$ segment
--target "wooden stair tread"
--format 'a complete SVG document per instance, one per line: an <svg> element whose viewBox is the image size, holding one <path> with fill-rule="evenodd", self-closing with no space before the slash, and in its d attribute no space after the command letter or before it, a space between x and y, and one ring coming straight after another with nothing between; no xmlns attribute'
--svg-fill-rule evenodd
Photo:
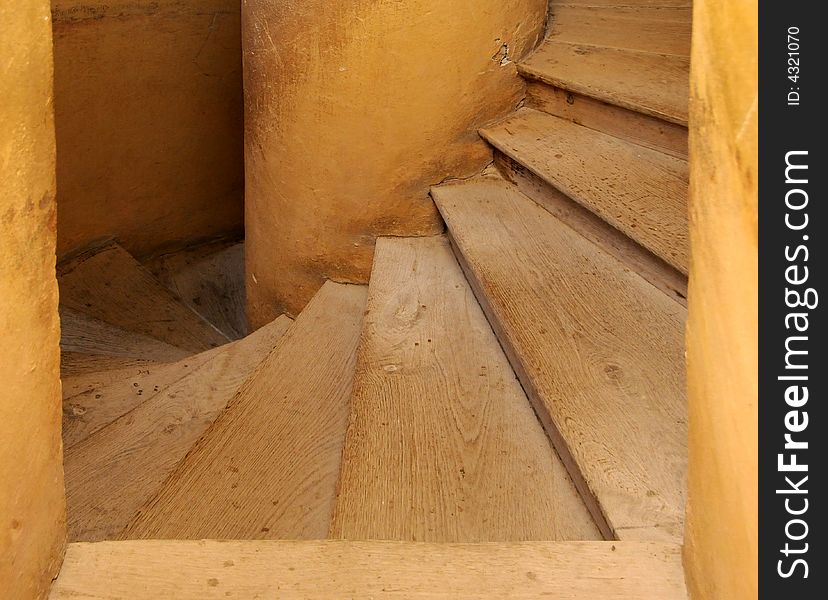
<svg viewBox="0 0 828 600"><path fill-rule="evenodd" d="M107 355L126 358L134 358L164 362L179 360L191 354L186 350L169 344L152 337L131 331L125 330L65 306L59 308L61 325L61 351L92 355Z"/></svg>
<svg viewBox="0 0 828 600"><path fill-rule="evenodd" d="M607 538L678 541L682 540L686 485L687 437L683 336L686 309L500 179L482 178L435 188L432 194L445 220L465 271L533 405Z"/></svg>
<svg viewBox="0 0 828 600"><path fill-rule="evenodd" d="M72 379L81 375L97 372L104 372L132 368L158 366L159 362L155 361L128 357L94 354L69 351L70 352L61 352L61 376L62 380Z"/></svg>
<svg viewBox="0 0 828 600"><path fill-rule="evenodd" d="M529 57L517 65L519 72L524 76L626 108L661 118L667 121L686 126L688 119L689 85L689 58L679 56L668 56L636 51L566 43L549 39Z"/></svg>
<svg viewBox="0 0 828 600"><path fill-rule="evenodd" d="M682 56L689 57L691 37L692 7L614 6L580 6L552 3L550 27L548 38L553 41Z"/></svg>
<svg viewBox="0 0 828 600"><path fill-rule="evenodd" d="M453 542L577 539L603 539L544 432L457 263L446 238L441 236L425 238L382 238L377 241L364 326L359 351L336 507L330 537L346 539L390 539L408 541Z"/></svg>
<svg viewBox="0 0 828 600"><path fill-rule="evenodd" d="M130 519L159 488L165 479L229 402L238 390L274 348L291 324L290 318L282 317L245 338L205 353L200 363L177 364L178 373L174 374L174 368L167 368L160 379L156 373L149 373L127 380L124 385L116 386L121 394L136 398L137 390L145 389L143 401L121 417L77 443L66 448L64 460L68 514L67 523L70 540L96 541L113 537L126 526ZM114 401L104 391L99 403Z"/></svg>
<svg viewBox="0 0 828 600"><path fill-rule="evenodd" d="M240 339L248 333L246 318L244 267L244 243L213 244L162 256L147 266L159 280L188 306L203 317L231 339Z"/></svg>
<svg viewBox="0 0 828 600"><path fill-rule="evenodd" d="M481 134L500 151L526 167L545 181L590 210L683 273L687 274L689 265L688 216L688 167L686 161L664 154L532 109L523 108L498 124L482 130Z"/></svg>
<svg viewBox="0 0 828 600"><path fill-rule="evenodd" d="M134 541L69 544L61 572L51 590L50 600L158 600L164 598L191 600L269 598L305 600L329 600L335 598L399 598L472 600L514 598L553 598L557 600L636 600L647 597L662 600L687 600L680 547L666 544L625 542L538 542L483 544L440 544L366 541L172 541Z"/></svg>
<svg viewBox="0 0 828 600"><path fill-rule="evenodd" d="M362 286L327 283L322 287L254 377L166 481L154 499L145 506L122 534L123 538L199 539L203 538L280 539L326 538L333 507L347 417L355 356L367 290Z"/></svg>
<svg viewBox="0 0 828 600"><path fill-rule="evenodd" d="M203 351L228 342L228 338L181 302L128 253L115 243L78 257L58 270L61 305L93 317L125 330L136 332L193 352Z"/></svg>

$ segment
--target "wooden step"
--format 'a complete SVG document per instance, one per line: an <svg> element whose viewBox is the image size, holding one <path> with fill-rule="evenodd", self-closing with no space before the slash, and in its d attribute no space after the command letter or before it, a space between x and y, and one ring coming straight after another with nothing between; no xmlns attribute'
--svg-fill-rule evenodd
<svg viewBox="0 0 828 600"><path fill-rule="evenodd" d="M181 302L118 244L111 244L80 256L58 270L61 306L73 309L125 330L136 332L193 352L203 351L227 342L228 338Z"/></svg>
<svg viewBox="0 0 828 600"><path fill-rule="evenodd" d="M691 37L692 7L614 6L580 6L554 2L551 6L549 31L548 38L553 41L631 50L689 57Z"/></svg>
<svg viewBox="0 0 828 600"><path fill-rule="evenodd" d="M680 56L666 56L636 51L566 43L549 39L529 57L516 66L524 77L542 82L681 125L686 126L688 119L689 87L689 58Z"/></svg>
<svg viewBox="0 0 828 600"><path fill-rule="evenodd" d="M126 381L127 386L112 386L129 395L126 402L131 402L140 390L145 390L144 400L127 413L83 440L66 448L64 460L68 514L67 525L70 540L94 541L111 538L124 528L129 520L154 493L249 377L274 348L292 322L286 316L280 318L244 339L206 353L209 357L197 366L179 364L177 376L168 376L172 369L167 369L163 384L152 373ZM118 402L104 393L99 402Z"/></svg>
<svg viewBox="0 0 828 600"><path fill-rule="evenodd" d="M591 211L683 273L687 273L689 268L688 217L687 213L688 175L687 162L578 125L569 121L524 107L499 124L482 130L481 134L500 151L523 165L539 177Z"/></svg>
<svg viewBox="0 0 828 600"><path fill-rule="evenodd" d="M463 267L533 405L605 535L624 540L682 541L686 489L687 435L683 337L686 309L503 181L494 178L481 178L434 189L432 194L446 222Z"/></svg>
<svg viewBox="0 0 828 600"><path fill-rule="evenodd" d="M159 280L188 306L215 326L231 339L239 339L248 333L245 310L244 243L224 243L203 245L195 248L161 256L146 265Z"/></svg>
<svg viewBox="0 0 828 600"><path fill-rule="evenodd" d="M494 174L514 185L517 189L574 230L597 245L683 305L687 307L688 277L605 221L586 207L579 204L509 157L496 151L493 166Z"/></svg>
<svg viewBox="0 0 828 600"><path fill-rule="evenodd" d="M337 503L330 537L349 539L382 539L435 542L586 539L602 539L594 523L536 417L444 237L378 239L376 249L365 322L360 345Z"/></svg>
<svg viewBox="0 0 828 600"><path fill-rule="evenodd" d="M600 100L535 81L528 81L524 106L572 121L580 125L686 160L688 156L688 131L685 126L674 124L655 117L604 102Z"/></svg>
<svg viewBox="0 0 828 600"><path fill-rule="evenodd" d="M82 375L97 372L117 370L126 368L158 366L160 363L156 361L108 355L91 354L69 351L71 352L61 352L61 377L64 381Z"/></svg>
<svg viewBox="0 0 828 600"><path fill-rule="evenodd" d="M156 497L143 508L120 537L127 538L193 539L212 538L232 539L324 538L329 528L346 425L357 343L365 305L366 289L362 286L328 283L323 286L257 373L164 484Z"/></svg>
<svg viewBox="0 0 828 600"><path fill-rule="evenodd" d="M687 600L680 547L667 544L624 542L541 542L473 544L440 544L367 541L258 541L135 541L69 544L61 572L51 591L50 600L157 600L167 598L186 600L277 598L284 600L329 600L339 598L445 600L523 599L548 598L556 600L637 600L642 599Z"/></svg>
<svg viewBox="0 0 828 600"><path fill-rule="evenodd" d="M125 358L149 360L159 362L168 362L181 359L191 354L191 352L161 341L152 337L131 331L125 330L65 306L59 308L61 325L61 351L92 355L106 355Z"/></svg>

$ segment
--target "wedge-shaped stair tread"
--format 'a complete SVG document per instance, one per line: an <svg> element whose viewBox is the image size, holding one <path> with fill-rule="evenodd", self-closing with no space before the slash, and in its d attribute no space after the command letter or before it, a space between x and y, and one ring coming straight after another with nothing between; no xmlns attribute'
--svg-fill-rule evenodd
<svg viewBox="0 0 828 600"><path fill-rule="evenodd" d="M537 51L517 65L519 72L527 77L607 102L686 126L688 119L689 82L689 59L681 56L667 56L644 52L575 44L547 40Z"/></svg>
<svg viewBox="0 0 828 600"><path fill-rule="evenodd" d="M356 349L365 305L366 287L328 283L323 286L264 364L166 482L155 498L145 507L124 532L122 538L193 539L212 538L231 539L309 539L326 537L332 512L346 426Z"/></svg>
<svg viewBox="0 0 828 600"><path fill-rule="evenodd" d="M123 529L143 504L147 502L243 384L273 349L290 325L290 318L281 317L272 323L244 339L205 353L208 358L199 364L179 365L177 377L166 377L163 384L151 374L133 379L138 385L134 390L145 389L144 400L128 413L80 442L67 448L64 461L68 510L69 540L93 541L111 538ZM99 401L109 401L105 394Z"/></svg>
<svg viewBox="0 0 828 600"><path fill-rule="evenodd" d="M61 305L60 310L61 332L61 351L93 355L107 355L127 358L151 360L159 362L174 361L186 357L190 352L146 335L122 329L78 311Z"/></svg>
<svg viewBox="0 0 828 600"><path fill-rule="evenodd" d="M60 304L126 330L146 335L178 347L195 352L209 349L227 342L228 338L179 300L119 245L112 244L79 257L59 270Z"/></svg>
<svg viewBox="0 0 828 600"><path fill-rule="evenodd" d="M687 274L689 259L687 202L688 186L688 169L686 161L649 149L538 111L524 108L500 123L482 131L483 136L502 152L526 167L542 179L588 209L683 273Z"/></svg>
<svg viewBox="0 0 828 600"><path fill-rule="evenodd" d="M148 267L159 279L166 286L194 311L201 315L231 339L238 339L247 334L245 309L244 258L244 244L240 243L226 244L212 244L160 257Z"/></svg>
<svg viewBox="0 0 828 600"><path fill-rule="evenodd" d="M441 544L386 542L316 541L256 541L135 541L69 544L61 572L52 588L50 600L157 600L167 598L186 600L277 598L284 600L328 600L340 598L467 600L518 598L548 598L556 600L635 600L646 598L662 600L687 600L680 548L669 544L622 542L541 542L484 544Z"/></svg>
<svg viewBox="0 0 828 600"><path fill-rule="evenodd" d="M553 3L549 39L556 41L599 46L689 57L691 36L692 7L613 6L575 6L564 3Z"/></svg>
<svg viewBox="0 0 828 600"><path fill-rule="evenodd" d="M680 541L682 537L686 487L687 438L683 337L686 309L511 187L497 179L480 178L463 184L439 187L432 191L468 276L541 420L607 537L614 535L621 539Z"/></svg>
<svg viewBox="0 0 828 600"><path fill-rule="evenodd" d="M601 539L599 532L545 434L444 237L380 239L377 243L367 310L359 352L338 496L330 537L348 539L386 539L436 542L579 539Z"/></svg>

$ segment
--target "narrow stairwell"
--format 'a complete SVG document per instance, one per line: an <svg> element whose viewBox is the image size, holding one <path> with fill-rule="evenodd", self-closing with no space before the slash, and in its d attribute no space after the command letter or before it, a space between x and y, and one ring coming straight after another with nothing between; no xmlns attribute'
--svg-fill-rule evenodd
<svg viewBox="0 0 828 600"><path fill-rule="evenodd" d="M681 559L687 464L687 434L683 342L689 260L687 210L687 92L690 4L681 0L569 0L552 6L548 39L516 69L526 79L527 101L510 116L481 130L494 155L493 165L477 177L437 185L430 193L448 228L445 236L378 239L369 286L327 282L294 321L284 316L250 334L244 315L243 244L218 243L156 258L143 265L113 242L78 256L60 269L65 464L70 542L104 542L71 544L52 598L256 597L316 598L388 596L436 598L533 597L546 593L558 598L686 598Z"/></svg>

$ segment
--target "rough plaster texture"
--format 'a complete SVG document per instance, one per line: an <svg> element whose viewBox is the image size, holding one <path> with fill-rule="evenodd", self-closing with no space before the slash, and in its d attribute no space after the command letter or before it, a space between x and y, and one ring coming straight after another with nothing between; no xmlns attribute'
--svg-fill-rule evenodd
<svg viewBox="0 0 828 600"><path fill-rule="evenodd" d="M757 0L738 2L695 1L694 8L690 133L692 262L689 297L688 362L690 447L689 494L685 559L692 597L707 600L743 600L757 597L757 506L757 413L758 275L757 218Z"/></svg>
<svg viewBox="0 0 828 600"><path fill-rule="evenodd" d="M114 236L132 253L143 256L199 239L240 233L243 226L243 151L242 91L239 0L53 0L58 194L58 254L62 256L97 239Z"/></svg>
<svg viewBox="0 0 828 600"><path fill-rule="evenodd" d="M45 597L61 562L65 538L65 515L61 439L61 401L59 371L59 331L55 269L55 160L52 95L52 49L48 0L0 3L0 213L0 443L0 597L11 600Z"/></svg>
<svg viewBox="0 0 828 600"><path fill-rule="evenodd" d="M242 19L245 77L245 140L248 314L254 328L282 313L297 314L326 278L349 282L367 281L376 236L436 234L444 227L428 195L429 186L449 177L469 176L483 168L492 157L475 132L479 126L512 111L522 98L524 89L513 63L533 48L543 34L546 0L407 0L353 0L333 3L326 0L242 0Z"/></svg>

